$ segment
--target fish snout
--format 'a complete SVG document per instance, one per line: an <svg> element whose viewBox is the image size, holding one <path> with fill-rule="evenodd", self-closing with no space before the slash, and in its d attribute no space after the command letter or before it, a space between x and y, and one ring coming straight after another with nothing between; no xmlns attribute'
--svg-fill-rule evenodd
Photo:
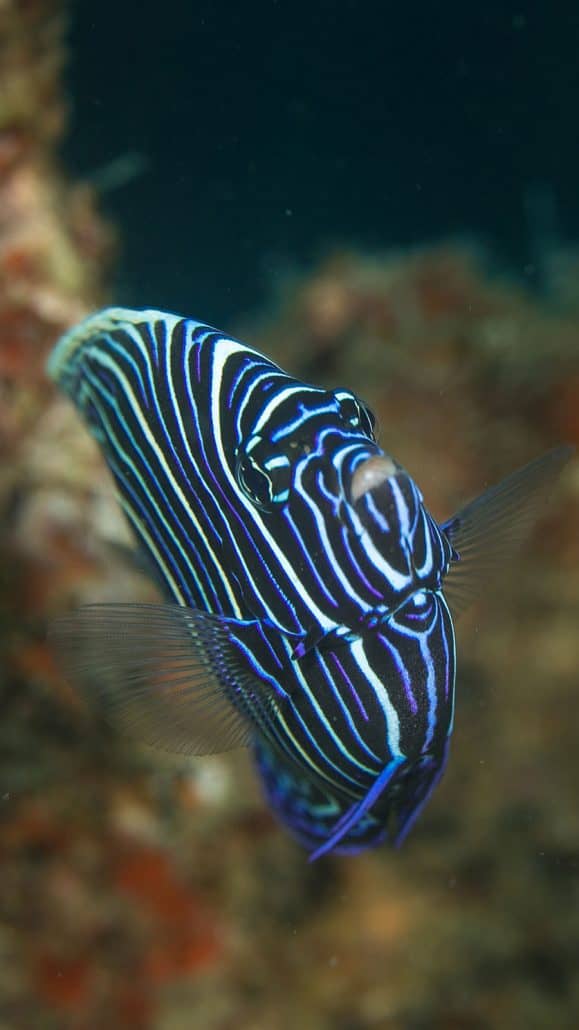
<svg viewBox="0 0 579 1030"><path fill-rule="evenodd" d="M363 461L355 470L351 478L349 489L350 502L355 505L368 493L377 490L399 471L393 460L386 455L374 455Z"/></svg>

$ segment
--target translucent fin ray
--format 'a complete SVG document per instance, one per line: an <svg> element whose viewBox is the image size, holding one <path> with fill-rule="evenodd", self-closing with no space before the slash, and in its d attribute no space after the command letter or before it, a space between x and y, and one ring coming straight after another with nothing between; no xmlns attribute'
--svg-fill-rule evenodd
<svg viewBox="0 0 579 1030"><path fill-rule="evenodd" d="M188 608L170 605L106 604L85 606L54 621L49 631L66 673L90 703L95 704L122 730L141 741L168 751L199 755L217 752L248 744L258 728L258 713L263 720L273 709L274 703L259 680L244 666L232 634L231 620Z"/></svg>
<svg viewBox="0 0 579 1030"><path fill-rule="evenodd" d="M501 570L504 561L521 545L531 532L554 481L574 450L571 446L561 445L515 472L468 504L441 527L459 555L459 560L452 564L443 586L443 593L454 615L461 613L481 591L487 581Z"/></svg>

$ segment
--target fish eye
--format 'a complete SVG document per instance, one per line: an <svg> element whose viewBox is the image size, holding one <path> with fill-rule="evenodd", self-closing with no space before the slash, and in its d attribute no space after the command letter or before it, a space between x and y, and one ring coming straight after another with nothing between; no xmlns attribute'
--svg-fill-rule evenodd
<svg viewBox="0 0 579 1030"><path fill-rule="evenodd" d="M359 431L373 440L376 421L372 411L365 405L353 394L347 391L337 391L335 395L338 402L340 416L345 423L350 427Z"/></svg>
<svg viewBox="0 0 579 1030"><path fill-rule="evenodd" d="M238 452L235 469L236 478L240 488L247 498L260 510L270 511L288 501L291 482L291 466L289 458L282 453L276 452L267 441L256 435Z"/></svg>

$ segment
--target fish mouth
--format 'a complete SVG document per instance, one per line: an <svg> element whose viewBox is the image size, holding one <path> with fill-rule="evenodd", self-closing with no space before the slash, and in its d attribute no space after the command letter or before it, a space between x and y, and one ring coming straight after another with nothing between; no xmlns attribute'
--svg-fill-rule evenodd
<svg viewBox="0 0 579 1030"><path fill-rule="evenodd" d="M421 618L430 610L432 603L432 598L438 591L430 585L417 581L401 594L395 605L388 606L384 605L378 605L365 612L356 628L350 627L349 632L360 630L366 631L375 629L401 613L407 612L410 618Z"/></svg>

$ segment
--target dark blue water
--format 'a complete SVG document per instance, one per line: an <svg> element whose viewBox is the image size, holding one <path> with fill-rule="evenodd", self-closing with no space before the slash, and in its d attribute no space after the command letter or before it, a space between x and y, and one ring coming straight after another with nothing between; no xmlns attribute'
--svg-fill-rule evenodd
<svg viewBox="0 0 579 1030"><path fill-rule="evenodd" d="M570 3L402 4L283 0L261 0L252 4L167 2L129 5L103 0L98 4L78 4L72 22L69 95L74 98L72 129L64 154L73 173L100 178L104 166L123 155L134 161L134 175L114 189L109 181L103 202L124 233L124 255L119 270L118 301L186 310L221 324L269 295L273 279L296 262L310 262L334 244L346 242L374 248L416 244L450 235L470 235L491 245L498 258L523 275L545 234L561 241L579 234L578 165L576 114L579 104L579 7Z"/></svg>

